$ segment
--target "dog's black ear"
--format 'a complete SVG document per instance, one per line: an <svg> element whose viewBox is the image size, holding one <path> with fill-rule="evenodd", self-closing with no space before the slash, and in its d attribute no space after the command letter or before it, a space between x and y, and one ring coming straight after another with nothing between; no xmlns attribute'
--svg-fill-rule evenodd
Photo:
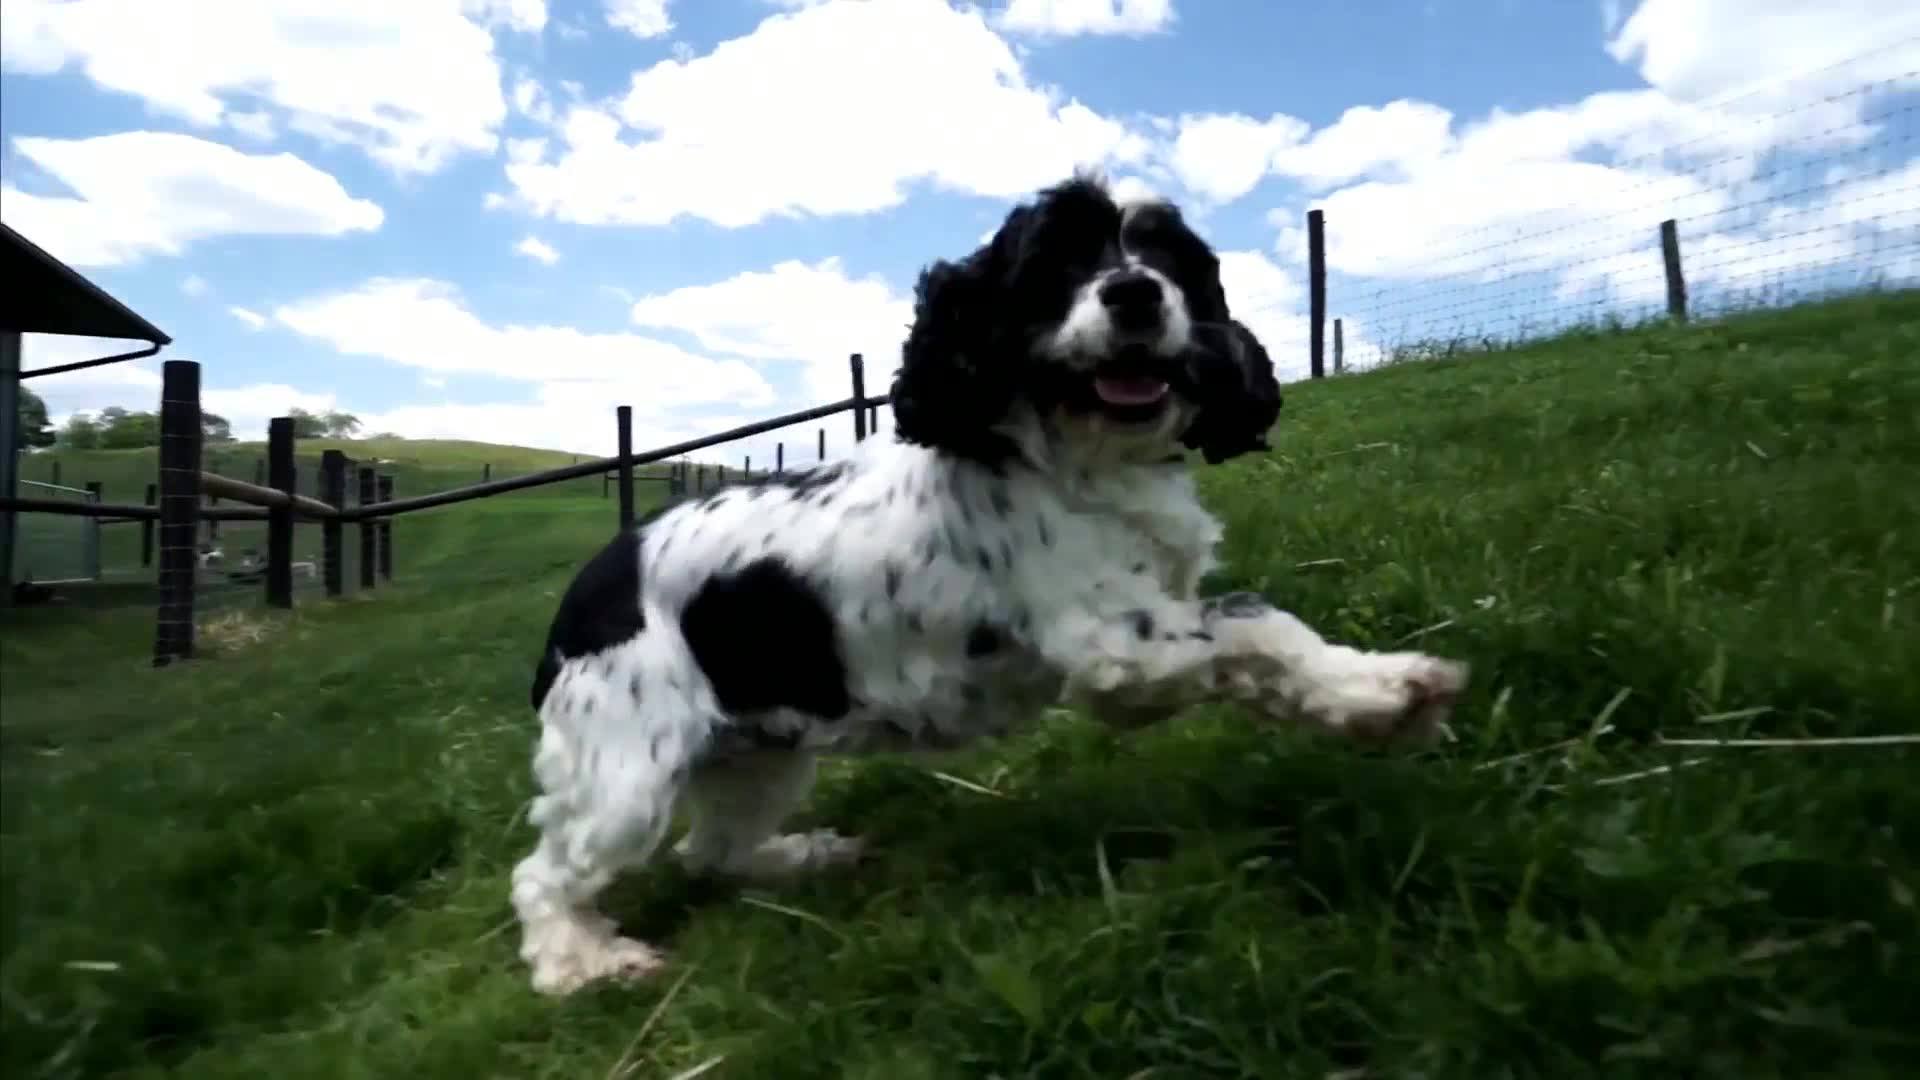
<svg viewBox="0 0 1920 1080"><path fill-rule="evenodd" d="M1014 401L1013 357L1002 355L991 335L999 321L994 304L998 275L994 245L988 244L960 262L940 260L924 269L916 285L914 318L891 389L891 405L897 439L983 460L997 460L1011 450L1005 439L992 430Z"/></svg>
<svg viewBox="0 0 1920 1080"><path fill-rule="evenodd" d="M1189 369L1200 411L1182 436L1183 445L1200 451L1208 464L1216 464L1245 453L1270 449L1264 436L1280 414L1282 398L1269 355L1254 334L1243 323L1233 320L1195 328L1202 346Z"/></svg>

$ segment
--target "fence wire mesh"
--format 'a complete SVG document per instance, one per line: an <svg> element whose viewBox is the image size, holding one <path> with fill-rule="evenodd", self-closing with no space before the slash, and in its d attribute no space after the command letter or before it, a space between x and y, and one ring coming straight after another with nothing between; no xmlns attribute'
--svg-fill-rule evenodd
<svg viewBox="0 0 1920 1080"><path fill-rule="evenodd" d="M101 525L97 520L85 517L51 514L22 514L17 516L11 581L43 583L87 582L97 580L101 572ZM22 479L18 481L21 496L84 503L99 501L88 490L47 482Z"/></svg>
<svg viewBox="0 0 1920 1080"><path fill-rule="evenodd" d="M1772 84L1737 98L1688 106L1626 94L1593 99L1581 121L1590 141L1616 150L1556 158L1534 146L1485 146L1497 134L1523 142L1525 124L1487 128L1477 149L1461 149L1453 191L1472 195L1476 205L1427 207L1396 236L1360 202L1332 198L1325 210L1328 318L1342 320L1343 369L1500 346L1572 329L1643 322L1668 312L1668 284L1660 236L1661 221L1676 221L1688 317L1704 317L1871 288L1920 285L1920 75L1918 71L1816 94L1811 89L1835 84L1830 72ZM1485 185L1475 189L1474 161L1486 162ZM1650 101L1664 111L1641 116Z"/></svg>

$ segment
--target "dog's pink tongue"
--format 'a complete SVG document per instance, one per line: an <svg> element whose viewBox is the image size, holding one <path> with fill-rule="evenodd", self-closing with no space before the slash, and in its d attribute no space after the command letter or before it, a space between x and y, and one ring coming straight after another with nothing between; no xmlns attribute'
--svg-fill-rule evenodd
<svg viewBox="0 0 1920 1080"><path fill-rule="evenodd" d="M1145 376L1098 376L1094 381L1094 387L1098 396L1108 404L1125 406L1147 404L1160 400L1167 393L1168 387L1166 381Z"/></svg>

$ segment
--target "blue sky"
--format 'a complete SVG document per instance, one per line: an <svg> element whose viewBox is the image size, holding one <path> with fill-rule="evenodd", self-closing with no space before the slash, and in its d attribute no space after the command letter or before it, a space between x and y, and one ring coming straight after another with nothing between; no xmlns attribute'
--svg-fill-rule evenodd
<svg viewBox="0 0 1920 1080"><path fill-rule="evenodd" d="M1920 214L1914 109L1920 18L1892 0L1835 0L1818 19L1795 0L1391 0L1338 4L1180 0L991 0L342 0L326 7L275 0L8 0L0 19L0 216L169 331L169 355L202 362L208 403L248 435L289 406L347 408L380 430L608 451L614 404L634 404L644 446L845 395L845 354L861 350L884 385L919 265L972 248L1019 196L1085 163L1178 200L1223 254L1230 299L1293 378L1305 372L1302 213L1313 205L1328 212L1333 303L1358 362L1401 340L1647 309L1660 284L1648 243L1661 217L1678 216L1704 292L1773 285L1812 267L1920 278ZM158 366L148 363L35 381L57 415L115 404L151 408ZM29 338L28 367L117 350L112 343Z"/></svg>

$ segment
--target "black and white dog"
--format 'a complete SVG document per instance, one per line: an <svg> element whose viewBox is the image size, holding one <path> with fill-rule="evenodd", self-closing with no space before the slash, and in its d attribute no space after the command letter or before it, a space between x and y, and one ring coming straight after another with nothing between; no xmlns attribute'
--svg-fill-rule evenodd
<svg viewBox="0 0 1920 1080"><path fill-rule="evenodd" d="M1332 643L1252 593L1198 597L1221 527L1196 498L1188 452L1215 463L1265 446L1281 400L1267 353L1229 311L1213 252L1166 202L1119 205L1097 177L1076 176L1012 211L991 241L961 261L935 261L918 282L915 317L891 391L897 441L867 440L846 460L681 502L622 534L584 566L561 600L531 688L542 729L535 754L537 847L513 871L512 896L535 989L563 994L604 976L637 977L663 963L655 948L620 935L593 902L615 874L653 856L683 796L692 822L675 853L694 870L770 877L855 860L861 841L829 831L783 835L779 826L809 792L819 753L952 748L1022 728L1049 706L1068 701L1125 726L1148 723L1193 703L1227 700L1352 736L1431 735L1466 682L1465 666L1419 654L1367 652Z"/></svg>

